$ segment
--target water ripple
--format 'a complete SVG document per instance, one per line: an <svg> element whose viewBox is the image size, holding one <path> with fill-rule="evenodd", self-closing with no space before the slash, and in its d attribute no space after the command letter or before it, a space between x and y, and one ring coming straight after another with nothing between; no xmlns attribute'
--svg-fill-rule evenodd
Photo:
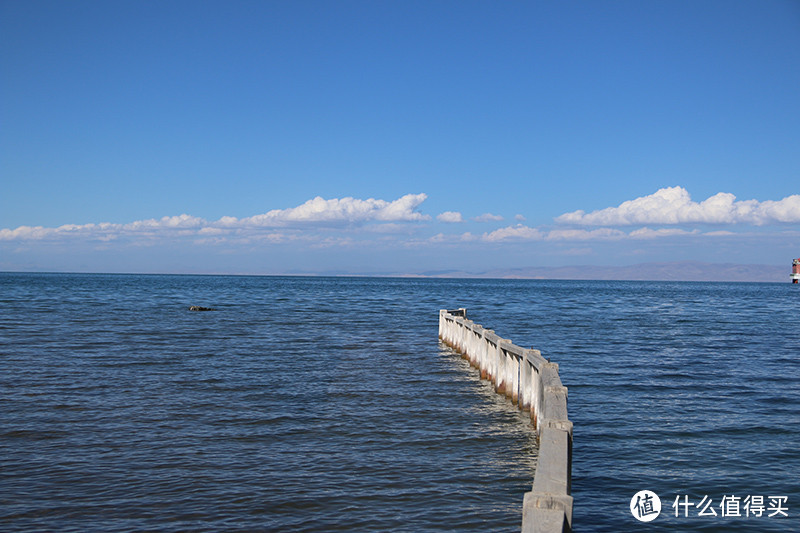
<svg viewBox="0 0 800 533"><path fill-rule="evenodd" d="M0 530L115 531L504 531L520 529L522 494L530 488L537 455L531 422L455 354L436 341L437 311L443 307L467 307L469 315L522 345L536 347L559 364L575 429L573 476L576 531L618 531L635 529L627 504L634 492L649 487L667 500L680 492L721 498L725 494L785 494L796 506L800 415L800 334L775 318L796 307L798 292L787 284L726 284L224 277L0 274ZM779 520L706 522L664 515L649 530L783 531L791 528ZM213 313L190 313L186 308L200 304L217 308Z"/></svg>

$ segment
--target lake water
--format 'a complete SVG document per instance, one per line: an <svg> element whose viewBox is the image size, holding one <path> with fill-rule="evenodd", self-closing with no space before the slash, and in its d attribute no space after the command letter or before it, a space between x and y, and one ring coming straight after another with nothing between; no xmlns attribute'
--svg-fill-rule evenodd
<svg viewBox="0 0 800 533"><path fill-rule="evenodd" d="M574 426L573 485L575 531L796 531L800 461L800 333L797 324L800 288L787 284L700 283L52 274L0 274L0 531L519 531L523 493L530 490L538 455L531 421L437 338L438 309L467 307L469 318L559 363L562 382L569 388L569 414ZM639 523L629 512L631 496L645 488L661 496L662 514L651 523ZM721 501L764 496L763 516L722 517ZM672 505L677 495L699 504L705 495L718 516L698 516L702 507L682 508L677 518ZM190 304L215 307L211 312L189 312Z"/></svg>

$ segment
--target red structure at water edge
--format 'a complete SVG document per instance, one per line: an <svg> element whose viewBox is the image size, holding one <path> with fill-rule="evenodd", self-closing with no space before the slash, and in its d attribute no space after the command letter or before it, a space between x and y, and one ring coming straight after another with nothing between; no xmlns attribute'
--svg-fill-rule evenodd
<svg viewBox="0 0 800 533"><path fill-rule="evenodd" d="M800 282L800 258L793 260L793 265L791 277L792 283L796 284Z"/></svg>

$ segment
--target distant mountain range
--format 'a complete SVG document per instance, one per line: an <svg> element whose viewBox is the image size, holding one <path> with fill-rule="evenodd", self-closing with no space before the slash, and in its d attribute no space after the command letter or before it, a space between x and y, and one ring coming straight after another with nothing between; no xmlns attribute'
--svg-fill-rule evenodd
<svg viewBox="0 0 800 533"><path fill-rule="evenodd" d="M452 278L546 279L605 280L696 281L716 281L783 282L790 283L791 266L782 266L749 264L711 263L685 261L680 262L646 263L627 266L599 266L595 265L550 267L534 267L495 269L482 272L469 272L457 270L424 272L417 275L423 277Z"/></svg>

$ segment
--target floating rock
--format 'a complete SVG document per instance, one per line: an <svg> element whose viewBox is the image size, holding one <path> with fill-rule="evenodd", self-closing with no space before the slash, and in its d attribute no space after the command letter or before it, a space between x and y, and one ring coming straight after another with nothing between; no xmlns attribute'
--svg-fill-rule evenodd
<svg viewBox="0 0 800 533"><path fill-rule="evenodd" d="M194 305L189 307L190 312L191 311L212 311L216 310L214 308L199 306L194 306Z"/></svg>

